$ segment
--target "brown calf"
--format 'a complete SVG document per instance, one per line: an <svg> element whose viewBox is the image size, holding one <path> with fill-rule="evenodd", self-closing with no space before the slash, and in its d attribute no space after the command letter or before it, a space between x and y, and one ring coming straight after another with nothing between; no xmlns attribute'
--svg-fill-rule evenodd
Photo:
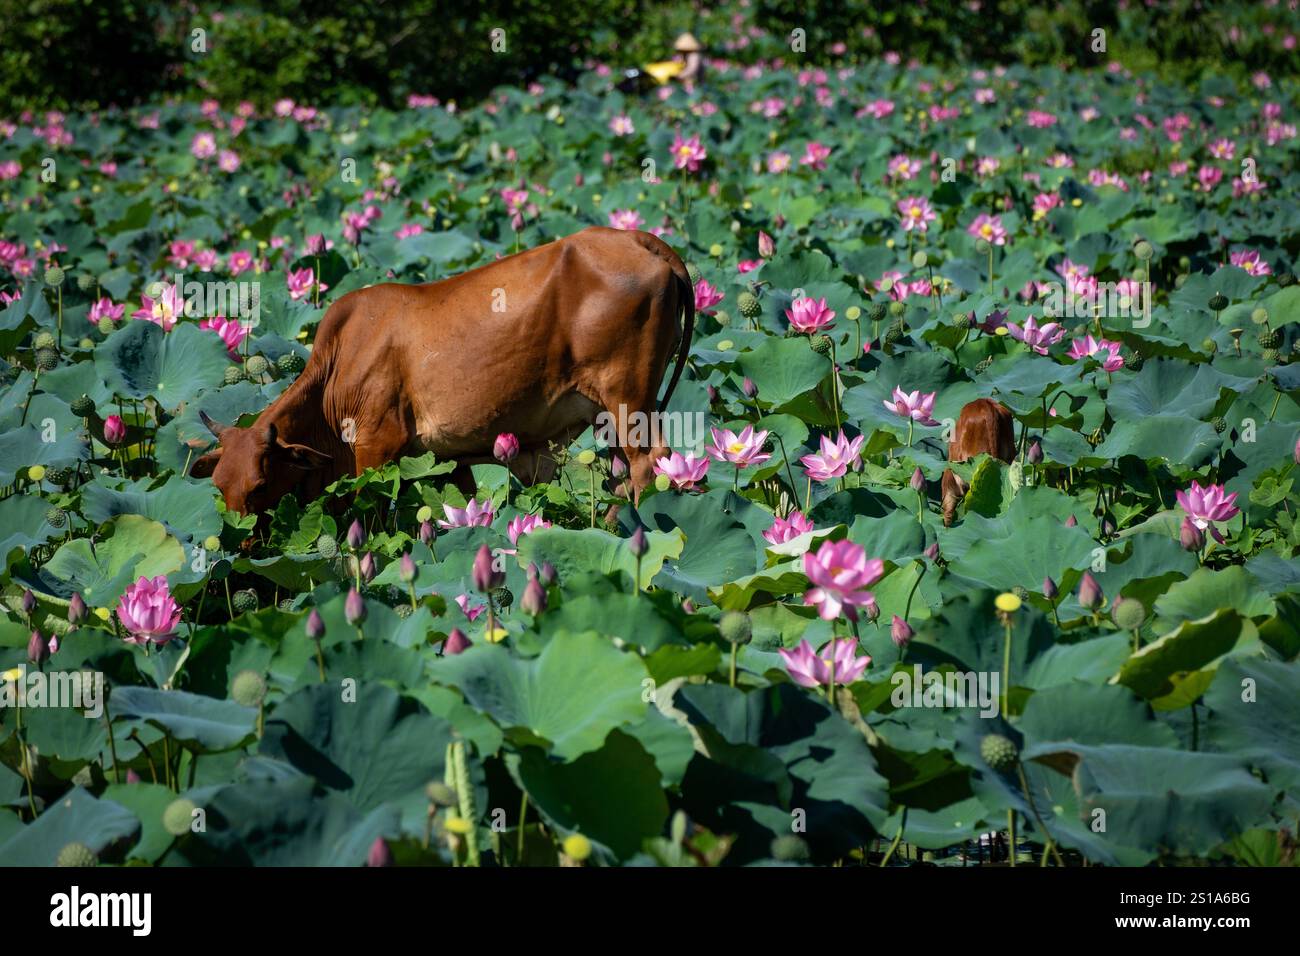
<svg viewBox="0 0 1300 956"><path fill-rule="evenodd" d="M981 453L986 453L1008 464L1014 459L1016 452L1014 437L1012 411L1006 406L987 397L970 402L962 409L949 446L949 462L964 462ZM968 490L966 484L950 469L945 469L941 481L943 518L945 526L951 525L959 502Z"/></svg>

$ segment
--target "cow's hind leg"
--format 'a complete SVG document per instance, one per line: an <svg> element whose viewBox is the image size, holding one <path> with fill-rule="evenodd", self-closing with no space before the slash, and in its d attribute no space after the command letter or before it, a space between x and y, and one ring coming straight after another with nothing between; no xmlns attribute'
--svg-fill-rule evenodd
<svg viewBox="0 0 1300 956"><path fill-rule="evenodd" d="M964 482L950 469L945 469L942 476L941 484L943 520L945 527L949 527L953 522L958 504L964 496L967 490Z"/></svg>

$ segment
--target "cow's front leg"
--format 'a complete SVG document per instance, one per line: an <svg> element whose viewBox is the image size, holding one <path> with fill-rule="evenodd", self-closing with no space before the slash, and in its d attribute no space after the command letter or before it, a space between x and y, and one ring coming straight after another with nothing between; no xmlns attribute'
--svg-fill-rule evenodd
<svg viewBox="0 0 1300 956"><path fill-rule="evenodd" d="M950 469L945 469L942 476L941 487L943 520L945 527L951 526L955 516L957 505L966 493L967 488L964 482Z"/></svg>

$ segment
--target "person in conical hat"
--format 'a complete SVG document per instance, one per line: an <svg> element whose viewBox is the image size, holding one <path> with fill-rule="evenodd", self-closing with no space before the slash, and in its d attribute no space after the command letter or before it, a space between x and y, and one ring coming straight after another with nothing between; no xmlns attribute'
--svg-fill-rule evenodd
<svg viewBox="0 0 1300 956"><path fill-rule="evenodd" d="M674 50L685 57L685 68L679 76L683 81L697 81L700 77L703 63L702 59L703 47L695 37L689 32L685 32L676 39L674 46Z"/></svg>

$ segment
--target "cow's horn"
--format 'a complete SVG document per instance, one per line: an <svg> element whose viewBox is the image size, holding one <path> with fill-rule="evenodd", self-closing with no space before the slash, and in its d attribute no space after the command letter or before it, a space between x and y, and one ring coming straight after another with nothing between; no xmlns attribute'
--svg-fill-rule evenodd
<svg viewBox="0 0 1300 956"><path fill-rule="evenodd" d="M229 426L221 424L213 420L204 412L200 410L199 415L202 422L214 436L219 437Z"/></svg>

